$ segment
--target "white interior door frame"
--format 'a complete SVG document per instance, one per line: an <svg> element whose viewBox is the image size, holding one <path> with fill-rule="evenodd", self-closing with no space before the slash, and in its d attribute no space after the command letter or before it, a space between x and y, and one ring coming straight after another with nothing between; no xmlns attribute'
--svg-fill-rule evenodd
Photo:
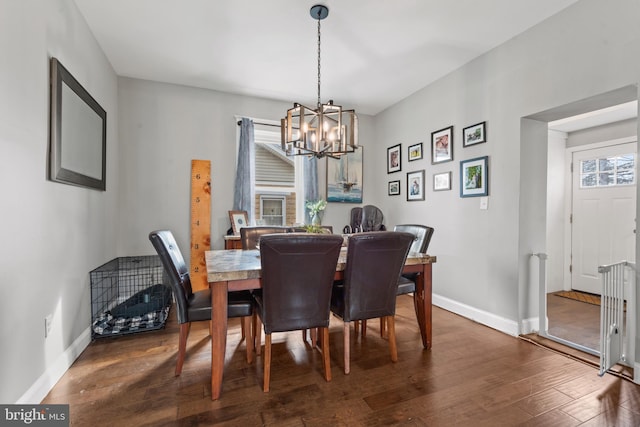
<svg viewBox="0 0 640 427"><path fill-rule="evenodd" d="M570 270L572 251L572 225L570 219L572 211L572 180L571 163L575 152L600 148L627 143L632 143L637 142L637 136L628 137L571 147L567 147L565 154L565 171L564 224L564 261L563 290L571 290L571 283L572 279Z"/></svg>

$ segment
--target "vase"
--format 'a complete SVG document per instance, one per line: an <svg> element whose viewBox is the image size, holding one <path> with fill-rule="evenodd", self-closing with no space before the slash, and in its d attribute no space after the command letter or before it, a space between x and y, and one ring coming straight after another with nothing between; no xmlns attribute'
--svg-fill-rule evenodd
<svg viewBox="0 0 640 427"><path fill-rule="evenodd" d="M312 217L311 223L313 224L311 225L321 225L321 218L319 213L315 213Z"/></svg>

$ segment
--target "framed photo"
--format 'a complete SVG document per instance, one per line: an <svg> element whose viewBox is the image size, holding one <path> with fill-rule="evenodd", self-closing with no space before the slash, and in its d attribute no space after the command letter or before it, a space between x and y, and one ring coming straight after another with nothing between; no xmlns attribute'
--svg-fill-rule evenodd
<svg viewBox="0 0 640 427"><path fill-rule="evenodd" d="M483 122L467 127L463 129L463 147L467 147L473 145L486 142L486 122Z"/></svg>
<svg viewBox="0 0 640 427"><path fill-rule="evenodd" d="M423 158L422 149L423 143L419 143L414 145L409 146L408 151L408 159L409 161L413 161L418 160Z"/></svg>
<svg viewBox="0 0 640 427"><path fill-rule="evenodd" d="M337 159L327 157L327 197L326 202L362 203L363 195L363 148L361 145L356 151L341 156Z"/></svg>
<svg viewBox="0 0 640 427"><path fill-rule="evenodd" d="M421 169L420 171L410 172L407 173L407 201L425 200L425 192L424 185L425 171Z"/></svg>
<svg viewBox="0 0 640 427"><path fill-rule="evenodd" d="M401 144L400 144L387 148L387 173L397 172L401 170Z"/></svg>
<svg viewBox="0 0 640 427"><path fill-rule="evenodd" d="M453 125L448 127L431 133L432 164L436 164L453 160Z"/></svg>
<svg viewBox="0 0 640 427"><path fill-rule="evenodd" d="M451 181L452 173L450 170L449 172L439 173L433 175L433 191L440 191L451 190Z"/></svg>
<svg viewBox="0 0 640 427"><path fill-rule="evenodd" d="M467 197L488 196L488 156L487 156L466 160L460 161L460 197Z"/></svg>
<svg viewBox="0 0 640 427"><path fill-rule="evenodd" d="M246 211L229 211L229 216L234 234L240 234L240 228L248 226L248 215Z"/></svg>
<svg viewBox="0 0 640 427"><path fill-rule="evenodd" d="M388 184L388 194L389 196L400 195L400 182L401 181L398 180L394 181L390 181Z"/></svg>

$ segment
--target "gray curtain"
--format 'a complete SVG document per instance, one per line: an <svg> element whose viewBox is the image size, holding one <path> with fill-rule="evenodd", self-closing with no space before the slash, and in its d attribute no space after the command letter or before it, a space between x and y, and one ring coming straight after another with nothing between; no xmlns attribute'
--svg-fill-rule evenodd
<svg viewBox="0 0 640 427"><path fill-rule="evenodd" d="M247 211L250 224L255 224L255 210L254 206L255 200L255 150L254 127L253 121L247 118L242 118L241 123L238 157L235 184L233 210Z"/></svg>
<svg viewBox="0 0 640 427"><path fill-rule="evenodd" d="M309 211L306 207L306 201L314 201L319 199L318 177L317 164L318 159L315 157L311 157L303 160L304 167L303 168L304 185L303 187L305 207L304 211L305 219L304 224L311 224L311 219L309 215Z"/></svg>

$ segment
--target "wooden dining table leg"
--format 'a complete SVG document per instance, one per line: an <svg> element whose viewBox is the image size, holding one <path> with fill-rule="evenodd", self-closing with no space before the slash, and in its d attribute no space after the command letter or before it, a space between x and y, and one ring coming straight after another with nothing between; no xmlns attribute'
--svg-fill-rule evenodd
<svg viewBox="0 0 640 427"><path fill-rule="evenodd" d="M414 305L417 319L421 334L424 349L430 349L432 345L432 263L426 264L422 264L423 270L420 274L418 274L415 281L416 285L416 290L414 293Z"/></svg>
<svg viewBox="0 0 640 427"><path fill-rule="evenodd" d="M212 314L212 329L211 340L212 344L211 353L211 399L215 400L219 399L221 395L224 366L227 332L227 306L228 282L216 282L211 284Z"/></svg>

